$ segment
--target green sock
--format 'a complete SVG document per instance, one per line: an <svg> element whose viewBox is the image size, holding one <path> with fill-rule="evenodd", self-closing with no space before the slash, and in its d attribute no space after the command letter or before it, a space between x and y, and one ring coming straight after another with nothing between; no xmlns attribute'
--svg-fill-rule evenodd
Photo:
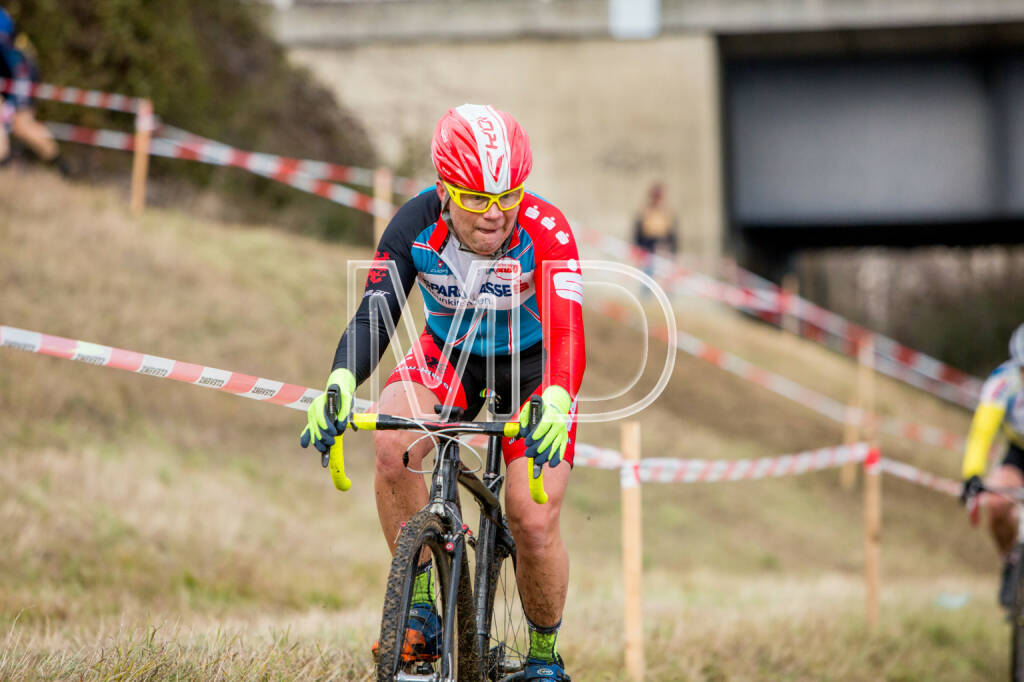
<svg viewBox="0 0 1024 682"><path fill-rule="evenodd" d="M528 619L527 619L530 635L530 641L528 658L536 659L547 662L554 662L557 656L556 647L557 634L561 625L561 621L555 625L550 627L543 627L537 626Z"/></svg>
<svg viewBox="0 0 1024 682"><path fill-rule="evenodd" d="M420 603L424 603L434 605L435 599L432 572L432 562L429 562L423 566L419 567L414 583L411 603L415 604Z"/></svg>

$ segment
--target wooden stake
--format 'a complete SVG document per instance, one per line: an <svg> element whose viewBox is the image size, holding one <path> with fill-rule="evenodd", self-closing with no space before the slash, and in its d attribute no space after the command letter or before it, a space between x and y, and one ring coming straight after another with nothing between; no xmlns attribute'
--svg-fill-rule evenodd
<svg viewBox="0 0 1024 682"><path fill-rule="evenodd" d="M862 433L866 433L866 422L865 393L870 376L871 368L866 362L865 347L865 341L860 339L857 343L857 352L858 368L854 393L846 408L843 436L843 445L850 445L859 441ZM857 478L857 463L849 462L840 467L840 484L842 489L849 491L855 487ZM858 412L861 416L861 422L856 421Z"/></svg>
<svg viewBox="0 0 1024 682"><path fill-rule="evenodd" d="M866 618L869 629L873 630L877 627L879 618L880 582L880 541L882 516L881 501L881 478L878 463L877 450L873 449L865 463L864 508L865 530L865 569L866 591Z"/></svg>
<svg viewBox="0 0 1024 682"><path fill-rule="evenodd" d="M780 328L785 331L796 335L800 335L800 321L799 317L791 312L796 304L794 298L799 295L799 280L795 273L790 272L783 276L781 289L785 292L785 297L780 297L780 301L783 302L783 308L780 312Z"/></svg>
<svg viewBox="0 0 1024 682"><path fill-rule="evenodd" d="M642 592L642 549L641 496L639 480L634 464L639 463L641 448L641 435L639 422L622 423L621 440L622 452L625 461L621 476L622 514L622 531L625 631L625 662L628 675L634 682L643 680L645 673L645 663L643 633Z"/></svg>
<svg viewBox="0 0 1024 682"><path fill-rule="evenodd" d="M877 437L877 426L874 379L874 340L870 336L860 347L859 356L866 375L863 397L863 405L865 420L862 432L872 449L865 463L864 507L865 533L866 618L869 629L875 630L878 626L880 602L880 545L882 522L882 494Z"/></svg>
<svg viewBox="0 0 1024 682"><path fill-rule="evenodd" d="M149 150L152 131L154 127L153 109L151 100L141 100L136 119L136 130L134 144L134 154L131 187L130 207L133 214L140 215L144 208L148 172Z"/></svg>
<svg viewBox="0 0 1024 682"><path fill-rule="evenodd" d="M374 185L373 187L375 203L375 208L383 204L391 205L392 199L392 195L393 175L388 167L378 167L374 174ZM379 244L390 218L377 210L374 215L374 245Z"/></svg>
<svg viewBox="0 0 1024 682"><path fill-rule="evenodd" d="M874 367L875 345L873 336L869 336L860 346L859 351L860 369L863 379L863 404L865 419L862 428L863 437L874 445L876 445L878 429L875 400L875 376Z"/></svg>

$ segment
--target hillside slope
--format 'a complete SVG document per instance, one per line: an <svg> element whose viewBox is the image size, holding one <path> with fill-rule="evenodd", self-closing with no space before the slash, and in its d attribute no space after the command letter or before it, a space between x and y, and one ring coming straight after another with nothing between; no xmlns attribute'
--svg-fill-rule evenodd
<svg viewBox="0 0 1024 682"><path fill-rule="evenodd" d="M301 413L167 381L0 348L0 544L13 550L0 554L0 624L7 633L0 677L88 677L137 672L144 679L272 676L365 679L387 562L372 501L372 456L366 436L347 437L346 452L354 489L339 495L312 455L296 446ZM1003 665L1005 641L993 600L997 563L983 535L970 530L954 499L886 479L883 544L883 628L865 633L861 616L862 539L860 494L839 492L834 471L800 477L729 484L649 485L643 489L650 679L986 679ZM371 253L265 229L197 221L182 213L153 210L134 220L117 193L65 184L50 176L0 173L0 323L319 388L347 315L345 262ZM646 455L732 459L782 454L839 443L842 429L813 412L691 357L679 356L666 393L641 414ZM571 601L560 646L584 680L620 678L618 477L615 473L579 468L575 473L563 519L573 564ZM684 301L677 310L679 327L841 400L851 392L856 370L848 360L734 315ZM642 338L599 314L588 313L587 395L608 394L630 379ZM878 382L881 409L962 432L970 415L893 382ZM955 475L957 454L884 439L885 452L947 475ZM617 424L584 424L580 441L617 447ZM962 611L943 611L933 601L947 590L973 597ZM594 652L593 637L608 644Z"/></svg>

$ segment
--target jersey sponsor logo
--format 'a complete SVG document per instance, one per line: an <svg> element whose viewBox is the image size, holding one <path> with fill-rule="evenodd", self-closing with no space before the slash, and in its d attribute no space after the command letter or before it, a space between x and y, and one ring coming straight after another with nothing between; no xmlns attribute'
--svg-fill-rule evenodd
<svg viewBox="0 0 1024 682"><path fill-rule="evenodd" d="M558 231L555 236L557 240L558 240L560 244L564 245L568 244L569 240L569 234L563 231Z"/></svg>
<svg viewBox="0 0 1024 682"><path fill-rule="evenodd" d="M430 291L440 296L455 299L464 298L459 286L455 284L448 285L435 283L428 280L424 283ZM508 297L513 295L513 288L511 284L507 284L487 281L481 285L478 294L489 294L498 297Z"/></svg>
<svg viewBox="0 0 1024 682"><path fill-rule="evenodd" d="M422 380L424 378L423 384L429 388L435 388L439 386L443 386L448 391L452 390L449 384L442 376L432 369L420 367L409 362L396 369L396 373L400 376L407 375L414 372L419 374Z"/></svg>
<svg viewBox="0 0 1024 682"><path fill-rule="evenodd" d="M577 273L563 271L554 274L553 278L553 282L556 295L562 298L582 305L583 301L583 290L582 275Z"/></svg>
<svg viewBox="0 0 1024 682"><path fill-rule="evenodd" d="M522 268L519 262L511 259L501 259L496 262L494 266L494 272L496 277L503 281L514 282L518 280L522 272Z"/></svg>
<svg viewBox="0 0 1024 682"><path fill-rule="evenodd" d="M540 222L540 224L549 230L554 229L557 223L555 218L551 216L545 216Z"/></svg>
<svg viewBox="0 0 1024 682"><path fill-rule="evenodd" d="M1008 397L1009 389L1009 384L1006 379L1001 377L990 381L984 388L982 399L983 402L997 402L1002 403Z"/></svg>
<svg viewBox="0 0 1024 682"><path fill-rule="evenodd" d="M482 294L490 294L499 297L505 297L512 296L512 286L509 284L502 284L490 282L485 282L481 287L479 293Z"/></svg>
<svg viewBox="0 0 1024 682"><path fill-rule="evenodd" d="M454 284L449 285L439 284L428 280L425 283L428 289L439 296L445 297L458 298L462 298L462 293L458 286Z"/></svg>
<svg viewBox="0 0 1024 682"><path fill-rule="evenodd" d="M528 218L532 220L537 218L540 214L539 208L535 205L531 205L524 210L524 215Z"/></svg>
<svg viewBox="0 0 1024 682"><path fill-rule="evenodd" d="M382 261L382 263L373 265L370 269L367 279L367 285L371 284L378 284L386 278L388 271L386 262L390 260L390 254L386 251L377 250L373 259L376 261Z"/></svg>

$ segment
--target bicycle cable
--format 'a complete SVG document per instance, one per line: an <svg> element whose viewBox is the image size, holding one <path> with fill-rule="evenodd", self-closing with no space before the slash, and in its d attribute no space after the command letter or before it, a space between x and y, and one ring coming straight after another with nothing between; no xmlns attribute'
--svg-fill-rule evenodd
<svg viewBox="0 0 1024 682"><path fill-rule="evenodd" d="M477 450L466 442L457 437L459 435L470 435L468 434L460 434L457 428L432 431L427 430L424 434L420 436L409 445L407 452L413 448L418 443L426 438L430 438L434 445L432 452L434 457L441 447L438 441L438 436L446 436L458 442L461 447L471 452L478 463L475 467L465 469L467 473L475 473L483 469L484 463L483 458ZM417 474L428 474L433 472L433 468L418 470L407 466L406 469L411 472Z"/></svg>

